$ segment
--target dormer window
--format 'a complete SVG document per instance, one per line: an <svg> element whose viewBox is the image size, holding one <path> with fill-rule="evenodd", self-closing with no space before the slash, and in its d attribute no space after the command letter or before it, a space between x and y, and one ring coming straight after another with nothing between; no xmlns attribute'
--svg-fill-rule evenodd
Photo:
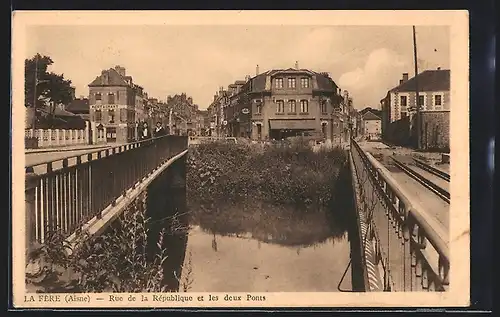
<svg viewBox="0 0 500 317"><path fill-rule="evenodd" d="M305 77L306 78L301 78L301 87L304 88L309 88L309 78Z"/></svg>
<svg viewBox="0 0 500 317"><path fill-rule="evenodd" d="M283 87L283 78L276 78L275 81L275 88L280 89L284 88Z"/></svg>

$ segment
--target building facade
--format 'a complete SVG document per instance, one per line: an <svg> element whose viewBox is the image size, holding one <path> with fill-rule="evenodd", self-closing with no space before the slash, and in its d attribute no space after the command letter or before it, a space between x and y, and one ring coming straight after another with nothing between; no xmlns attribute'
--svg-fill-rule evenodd
<svg viewBox="0 0 500 317"><path fill-rule="evenodd" d="M218 91L214 94L213 100L207 109L208 115L210 122L209 132L209 136L219 137L226 136L226 130L227 120L225 120L225 108L229 101L229 95L228 91L223 89L221 86Z"/></svg>
<svg viewBox="0 0 500 317"><path fill-rule="evenodd" d="M369 110L361 115L361 128L362 134L366 139L371 140L380 140L382 132L381 123L381 118Z"/></svg>
<svg viewBox="0 0 500 317"><path fill-rule="evenodd" d="M146 120L147 114L144 110L144 92L142 87L134 84L131 76L127 76L125 68L117 66L103 71L88 85L89 89L89 114L90 120L94 127L106 127L106 136L107 142L113 142L124 143L136 140L137 135L137 125Z"/></svg>
<svg viewBox="0 0 500 317"><path fill-rule="evenodd" d="M384 139L394 143L398 143L402 145L414 143L420 139L423 148L442 148L444 149L449 148L449 115L451 107L450 100L450 70L442 70L438 68L437 70L427 70L419 74L415 78L408 79L408 74L404 73L399 85L388 91L385 98L381 100L382 114L382 132ZM421 115L421 134L417 135L416 130L415 119L417 101L416 95L417 87L419 96L418 103Z"/></svg>
<svg viewBox="0 0 500 317"><path fill-rule="evenodd" d="M270 70L260 74L257 67L256 75L252 78L248 75L245 81L237 81L228 87L227 98L214 98L214 102L223 109L222 121L223 125L227 126L226 133L230 136L248 137L254 140L278 140L299 135L307 131L321 132L325 139L332 140L337 135L342 135L347 128L346 122L347 113L344 109L347 103L342 96L339 88L327 73L320 73L306 69L300 69L296 63L295 68Z"/></svg>

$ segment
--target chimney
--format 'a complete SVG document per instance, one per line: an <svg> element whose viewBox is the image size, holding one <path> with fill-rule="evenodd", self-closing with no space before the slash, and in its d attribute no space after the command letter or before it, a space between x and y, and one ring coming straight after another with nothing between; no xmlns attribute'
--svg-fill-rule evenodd
<svg viewBox="0 0 500 317"><path fill-rule="evenodd" d="M101 77L101 82L103 85L107 85L108 83L108 74L107 70L102 70Z"/></svg>
<svg viewBox="0 0 500 317"><path fill-rule="evenodd" d="M408 73L403 73L403 80L402 78L403 82L409 81L408 80Z"/></svg>
<svg viewBox="0 0 500 317"><path fill-rule="evenodd" d="M295 63L295 69L299 69L299 65L297 60Z"/></svg>
<svg viewBox="0 0 500 317"><path fill-rule="evenodd" d="M259 75L259 66L257 63L256 68L256 75Z"/></svg>
<svg viewBox="0 0 500 317"><path fill-rule="evenodd" d="M403 84L403 79L400 79L399 81L399 85Z"/></svg>
<svg viewBox="0 0 500 317"><path fill-rule="evenodd" d="M121 76L126 76L126 73L125 68L120 66L121 65L117 65L116 64L115 69Z"/></svg>

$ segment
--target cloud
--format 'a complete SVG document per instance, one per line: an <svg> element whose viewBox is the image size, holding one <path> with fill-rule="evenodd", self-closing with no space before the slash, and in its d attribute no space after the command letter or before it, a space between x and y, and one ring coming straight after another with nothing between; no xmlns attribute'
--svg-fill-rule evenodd
<svg viewBox="0 0 500 317"><path fill-rule="evenodd" d="M368 56L365 63L362 67L358 67L341 75L338 81L340 87L349 91L353 97L353 101L356 108L364 108L365 106L378 107L378 102L388 90L397 85L397 74L408 71L409 64L404 58L397 53L387 48L379 48L371 52Z"/></svg>
<svg viewBox="0 0 500 317"><path fill-rule="evenodd" d="M413 73L412 39L407 27L301 26L249 26L105 26L73 26L38 26L30 29L27 54L31 56L38 52L51 56L54 60L53 71L63 74L74 82L78 95L88 95L88 85L103 69L119 65L125 67L136 83L144 87L150 96L163 99L169 94L186 92L203 108L209 105L215 91L249 75L254 75L257 63L261 72L271 69L293 67L296 60L300 67L320 71L328 71L342 89L348 89L353 97L355 106L376 105L389 89L397 84L402 72ZM449 35L446 29L420 27L418 30L420 69L440 66L446 68L449 63Z"/></svg>

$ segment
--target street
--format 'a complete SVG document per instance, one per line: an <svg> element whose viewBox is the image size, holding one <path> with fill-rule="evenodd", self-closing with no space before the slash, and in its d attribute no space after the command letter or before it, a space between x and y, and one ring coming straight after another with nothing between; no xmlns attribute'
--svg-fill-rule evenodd
<svg viewBox="0 0 500 317"><path fill-rule="evenodd" d="M99 149L94 148L92 149L79 150L71 151L56 151L52 152L30 153L25 153L25 166L31 166L37 164L41 164L43 165L33 166L34 172L38 174L45 173L46 171L46 165L41 163L45 163L51 161L60 160L53 163L53 169L57 169L62 168L62 159L76 156L88 153L95 152L99 151ZM67 161L69 166L76 164L76 158L71 158ZM82 159L82 162L88 161L85 155ZM97 158L97 153L93 154L93 158ZM102 147L101 150L105 150Z"/></svg>

